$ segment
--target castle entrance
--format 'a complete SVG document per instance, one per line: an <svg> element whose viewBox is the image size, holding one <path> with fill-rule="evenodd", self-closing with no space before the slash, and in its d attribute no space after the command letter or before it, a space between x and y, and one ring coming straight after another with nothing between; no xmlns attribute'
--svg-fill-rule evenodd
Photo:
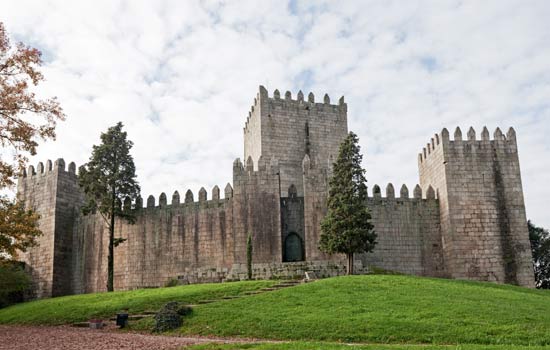
<svg viewBox="0 0 550 350"><path fill-rule="evenodd" d="M284 253L283 262L289 262L304 261L304 249L303 242L300 236L296 232L291 232L286 238L284 244Z"/></svg>

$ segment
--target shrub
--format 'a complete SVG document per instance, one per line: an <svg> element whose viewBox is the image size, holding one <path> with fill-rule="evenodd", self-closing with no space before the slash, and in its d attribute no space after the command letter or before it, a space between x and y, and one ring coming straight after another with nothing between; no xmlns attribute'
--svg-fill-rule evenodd
<svg viewBox="0 0 550 350"><path fill-rule="evenodd" d="M189 315L192 311L192 308L179 302L173 301L164 305L154 317L155 323L154 332L163 332L175 329L181 327L183 322L181 317Z"/></svg>
<svg viewBox="0 0 550 350"><path fill-rule="evenodd" d="M170 279L165 285L165 287L171 287L178 286L179 284L179 283L178 279L174 278Z"/></svg>
<svg viewBox="0 0 550 350"><path fill-rule="evenodd" d="M192 313L192 309L190 306L186 305L182 305L180 304L176 311L180 316L184 317L189 315Z"/></svg>

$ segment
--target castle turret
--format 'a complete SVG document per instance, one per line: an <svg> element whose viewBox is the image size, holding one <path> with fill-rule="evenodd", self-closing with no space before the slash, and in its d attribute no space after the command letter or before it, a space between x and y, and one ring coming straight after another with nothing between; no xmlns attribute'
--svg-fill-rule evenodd
<svg viewBox="0 0 550 350"><path fill-rule="evenodd" d="M39 298L71 294L71 258L73 226L82 201L82 195L78 187L75 163L70 163L66 171L64 159L59 159L53 163L49 159L45 166L40 162L36 169L32 166L18 179L18 199L24 201L27 207L35 210L40 215L39 226L43 234L38 239L38 245L29 249L27 253L22 256L31 272L35 286L35 296Z"/></svg>
<svg viewBox="0 0 550 350"><path fill-rule="evenodd" d="M463 278L515 284L532 287L534 283L532 264L515 131L511 127L506 137L497 127L493 140L489 140L489 131L484 127L481 140L477 140L475 130L471 127L464 140L461 129L457 128L451 141L447 128L433 137L419 156L420 183L423 189L431 185L435 190L440 203L441 226L444 257L447 272L454 278Z"/></svg>

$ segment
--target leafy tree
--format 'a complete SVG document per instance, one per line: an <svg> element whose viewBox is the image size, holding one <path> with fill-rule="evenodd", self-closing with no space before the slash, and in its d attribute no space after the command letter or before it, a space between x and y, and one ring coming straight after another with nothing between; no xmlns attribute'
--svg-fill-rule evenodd
<svg viewBox="0 0 550 350"><path fill-rule="evenodd" d="M28 159L26 154L35 155L39 140L55 139L55 128L57 121L65 119L65 115L55 97L50 99L40 100L30 89L45 79L38 69L42 65L41 52L22 43L12 45L2 22L0 22L0 148L0 190L14 185L14 177L18 172L23 170ZM36 244L35 238L41 233L37 226L38 220L38 215L29 210L25 210L23 203L11 200L6 197L0 197L0 259L17 259L17 252L25 252L27 248Z"/></svg>
<svg viewBox="0 0 550 350"><path fill-rule="evenodd" d="M124 238L114 238L115 218L121 218L131 223L135 223L135 211L130 210L127 205L121 208L121 203L135 200L139 196L140 188L136 178L134 161L130 153L133 143L127 139L127 133L122 131L124 125L120 122L114 126L109 128L106 133L101 133L101 145L93 145L93 150L89 162L80 168L79 183L85 194L87 200L82 213L99 212L107 224L109 231L108 276L107 291L113 291L114 262L114 247L124 242Z"/></svg>
<svg viewBox="0 0 550 350"><path fill-rule="evenodd" d="M550 289L550 232L544 228L535 226L531 221L528 221L529 236L531 244L535 277L535 283L537 288L546 289Z"/></svg>
<svg viewBox="0 0 550 350"><path fill-rule="evenodd" d="M347 254L348 274L353 274L353 257L355 253L372 252L376 243L376 237L371 220L371 216L366 205L367 193L365 171L361 166L362 157L357 135L351 131L340 147L338 157L333 166L333 175L329 181L328 210L327 214L321 223L322 232L320 237L319 250L330 254L339 253Z"/></svg>
<svg viewBox="0 0 550 350"><path fill-rule="evenodd" d="M13 261L0 261L0 308L4 307L17 302L22 302L23 300L24 293L30 290L31 286L31 278L24 270L22 263L18 263Z"/></svg>
<svg viewBox="0 0 550 350"><path fill-rule="evenodd" d="M252 236L249 232L247 239L247 246L246 244L247 250L247 269L248 279L251 280L252 278L252 259L253 249Z"/></svg>
<svg viewBox="0 0 550 350"><path fill-rule="evenodd" d="M19 252L25 252L30 247L36 245L36 238L42 233L38 228L38 223L39 215L31 210L26 210L23 203L11 200L6 197L0 197L0 260L18 259L17 258Z"/></svg>
<svg viewBox="0 0 550 350"><path fill-rule="evenodd" d="M14 185L13 177L18 171L23 169L27 160L25 153L35 155L38 144L37 140L55 139L55 127L57 121L64 120L65 116L56 98L42 100L37 98L34 92L29 91L30 86L37 86L44 78L37 68L42 64L40 51L20 43L12 46L2 23L0 21L0 146L6 150L1 155L9 155L9 159L0 156L0 188Z"/></svg>

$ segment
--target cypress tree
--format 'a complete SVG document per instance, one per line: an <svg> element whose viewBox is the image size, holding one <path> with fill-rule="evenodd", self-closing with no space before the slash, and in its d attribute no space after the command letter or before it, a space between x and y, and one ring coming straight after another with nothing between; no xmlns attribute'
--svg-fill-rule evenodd
<svg viewBox="0 0 550 350"><path fill-rule="evenodd" d="M362 157L357 135L351 131L341 145L337 159L333 166L333 174L329 183L329 191L327 203L328 211L321 223L322 232L320 237L319 250L330 254L339 253L346 254L348 267L347 274L353 274L353 256L357 253L372 252L376 243L376 236L371 220L371 216L366 204L367 198L367 191L365 175L365 171L361 166Z"/></svg>
<svg viewBox="0 0 550 350"><path fill-rule="evenodd" d="M252 280L252 257L253 251L252 236L249 232L247 239L247 268L248 280Z"/></svg>

